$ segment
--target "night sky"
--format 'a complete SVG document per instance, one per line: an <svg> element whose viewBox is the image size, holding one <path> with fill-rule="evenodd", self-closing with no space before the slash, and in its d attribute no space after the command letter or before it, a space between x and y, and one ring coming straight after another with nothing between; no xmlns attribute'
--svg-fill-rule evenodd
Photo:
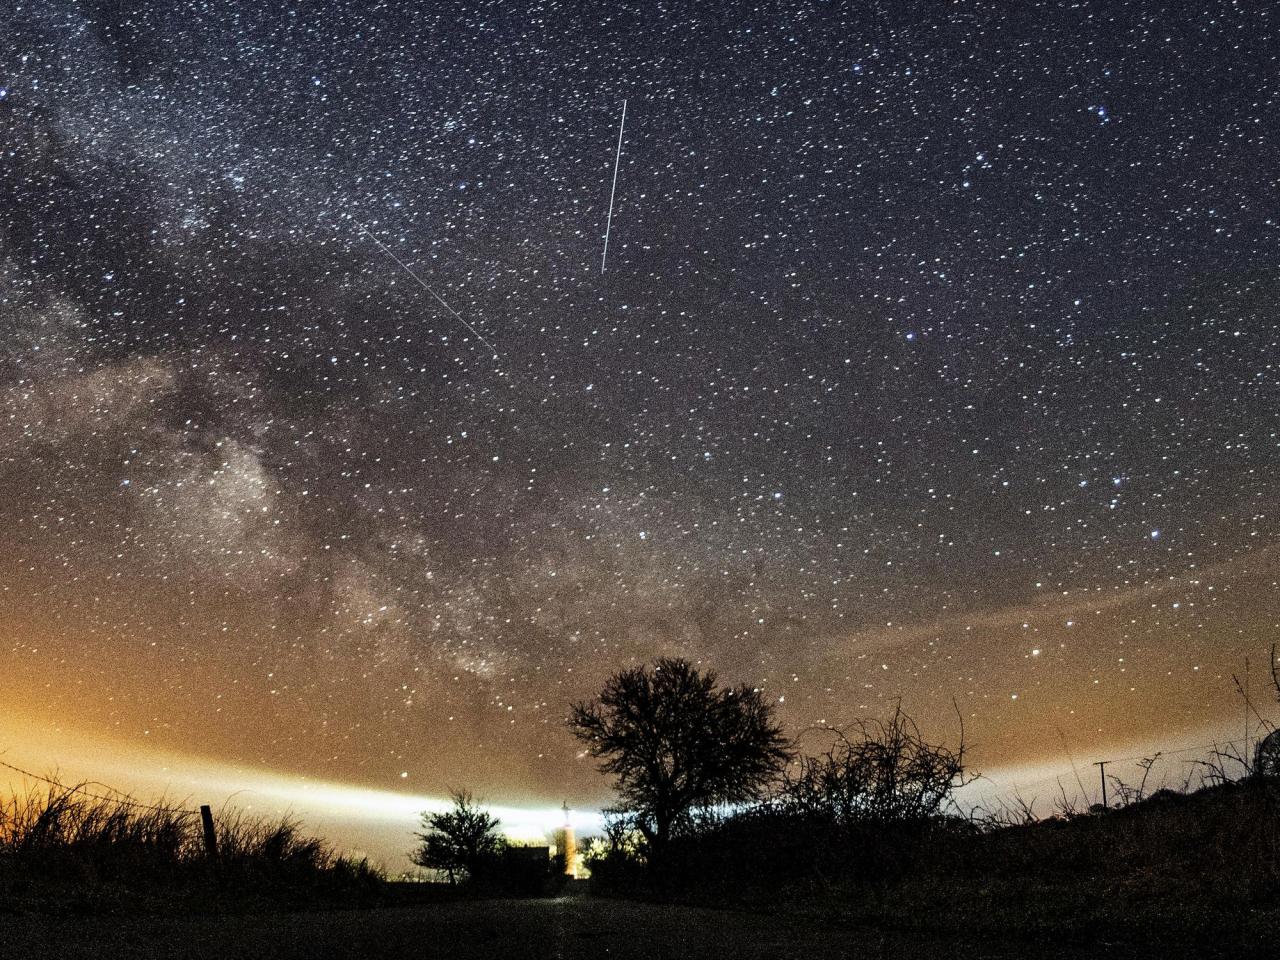
<svg viewBox="0 0 1280 960"><path fill-rule="evenodd" d="M940 737L955 734L954 697L979 766L1096 758L1129 743L1164 744L1240 717L1230 678L1252 656L1257 693L1280 618L1280 323L1280 30L1271 4L830 2L724 3L166 2L16 0L0 18L0 709L130 745L358 785L438 794L452 784L515 803L604 802L608 786L563 727L569 701L591 695L610 671L661 655L681 655L769 693L789 731L886 712L897 696ZM627 108L606 270L601 261L623 99Z"/></svg>

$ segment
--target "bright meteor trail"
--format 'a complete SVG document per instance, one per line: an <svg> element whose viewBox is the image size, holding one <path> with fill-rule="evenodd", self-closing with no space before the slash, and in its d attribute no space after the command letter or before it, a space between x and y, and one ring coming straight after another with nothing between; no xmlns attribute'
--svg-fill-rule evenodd
<svg viewBox="0 0 1280 960"><path fill-rule="evenodd" d="M625 123L627 100L624 99L622 109L615 160L615 164L609 205L601 267L602 274L605 270L614 201L616 190Z"/></svg>

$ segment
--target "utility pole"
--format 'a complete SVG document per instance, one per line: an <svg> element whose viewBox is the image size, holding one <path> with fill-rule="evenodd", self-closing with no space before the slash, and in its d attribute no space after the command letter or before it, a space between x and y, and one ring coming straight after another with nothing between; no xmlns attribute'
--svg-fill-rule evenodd
<svg viewBox="0 0 1280 960"><path fill-rule="evenodd" d="M1109 761L1102 761L1096 762L1093 764L1100 767L1100 773L1102 796L1102 805L1104 809L1109 809L1108 805L1106 779L1105 774L1105 767Z"/></svg>
<svg viewBox="0 0 1280 960"><path fill-rule="evenodd" d="M1250 692L1250 665L1248 656L1245 656L1245 680L1244 699L1245 703L1244 716L1244 732L1245 730L1243 756L1246 767L1246 772L1251 772L1250 761L1251 761L1250 752L1251 727L1250 720L1251 699Z"/></svg>

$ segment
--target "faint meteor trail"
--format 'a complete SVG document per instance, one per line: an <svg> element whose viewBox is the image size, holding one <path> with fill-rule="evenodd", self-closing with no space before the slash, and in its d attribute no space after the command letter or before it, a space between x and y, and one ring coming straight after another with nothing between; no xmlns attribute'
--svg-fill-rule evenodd
<svg viewBox="0 0 1280 960"><path fill-rule="evenodd" d="M353 220L359 229L433 297L436 301L464 327L473 334L492 351L495 359L499 359L498 350L470 323L459 314L429 285L419 276L389 248L366 228L362 223Z"/></svg>
<svg viewBox="0 0 1280 960"><path fill-rule="evenodd" d="M611 191L601 267L601 274L605 271L613 208L616 191L626 114L627 101L624 97L621 116Z"/></svg>

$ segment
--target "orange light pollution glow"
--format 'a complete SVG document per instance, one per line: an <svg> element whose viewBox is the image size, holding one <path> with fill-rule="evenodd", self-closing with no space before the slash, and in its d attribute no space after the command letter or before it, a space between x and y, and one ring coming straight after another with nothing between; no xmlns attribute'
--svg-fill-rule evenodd
<svg viewBox="0 0 1280 960"><path fill-rule="evenodd" d="M310 730L301 704L272 692L291 688L288 675L252 699L212 691L240 687L237 676L210 676L203 688L181 686L190 696L171 697L154 646L138 644L135 663L78 663L73 674L58 636L12 644L7 655L0 737L8 749L0 759L69 781L100 780L138 794L223 803L274 815L291 811L341 844L371 853L387 864L401 867L420 811L437 808L448 786L469 785L497 806L506 830L523 839L543 837L561 821L560 796L585 809L574 816L580 832L595 829L607 789L558 724L552 705L528 704L519 713L494 703L498 723L445 718L439 738L423 728L423 759L404 754L376 765L372 746L385 731L361 716L358 696L344 698L347 724L339 712ZM986 777L966 794L969 800L1007 796L1015 789L1050 803L1060 779L1075 792L1076 774L1093 759L1179 749L1239 735L1240 706L1222 660L1256 654L1258 633L1239 628L1244 612L1235 601L1272 588L1275 553L1266 552L1204 570L1191 583L1172 580L1108 594L1056 595L1024 608L914 625L897 624L829 641L821 668L850 697L842 712L834 698L817 698L803 678L759 676L758 683L777 692L778 710L791 729L881 712L898 693L919 706L927 728L942 738L955 735L956 721L943 697L953 693L965 716L974 767ZM1132 627L1141 615L1176 624L1184 606L1196 620L1200 642L1181 651L1182 661L1155 677L1143 666L1144 644ZM610 665L583 665L555 682L562 699L591 694ZM905 679L892 675L903 663L939 649L954 651L939 659L956 665L949 676L916 665ZM1104 665L1088 660L1100 637L1117 636L1126 655ZM983 681L958 669L959 650L973 650L981 636ZM1166 758L1157 775L1177 783L1189 754ZM325 744L346 744L350 754L322 755ZM22 786L22 778L9 775L9 787Z"/></svg>

